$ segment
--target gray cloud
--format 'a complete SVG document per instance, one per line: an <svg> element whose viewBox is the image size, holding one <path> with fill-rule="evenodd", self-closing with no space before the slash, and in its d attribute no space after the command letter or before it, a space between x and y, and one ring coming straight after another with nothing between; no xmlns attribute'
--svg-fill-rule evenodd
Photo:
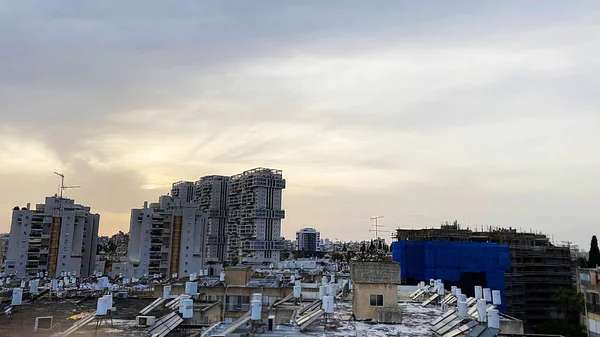
<svg viewBox="0 0 600 337"><path fill-rule="evenodd" d="M178 1L177 5L158 1L107 1L91 3L0 1L0 151L0 178L20 194L2 197L1 205L40 200L55 182L50 172L60 169L85 187L75 197L108 215L109 231L128 228L127 210L168 190L169 182L214 173L233 174L253 166L282 167L288 178L286 236L302 225L322 227L328 236L344 238L348 228L363 228L374 213L383 213L393 225L430 226L454 217L470 224L517 225L547 231L585 245L593 231L593 201L598 199L597 179L600 123L597 74L600 70L597 16L600 8L596 2L537 1L492 3L477 1L457 2L437 1L422 5L398 1L380 1L376 5L362 1L304 2L256 1ZM580 228L577 234L564 230L566 224ZM35 159L37 166L23 165Z"/></svg>

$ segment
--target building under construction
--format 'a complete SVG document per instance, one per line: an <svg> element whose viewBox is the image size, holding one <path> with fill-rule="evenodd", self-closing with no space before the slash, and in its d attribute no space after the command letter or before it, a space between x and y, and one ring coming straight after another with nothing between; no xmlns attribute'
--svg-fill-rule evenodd
<svg viewBox="0 0 600 337"><path fill-rule="evenodd" d="M556 299L557 290L564 287L573 287L572 276L572 267L569 248L554 246L546 236L540 233L521 232L511 228L488 228L480 231L462 228L456 223L452 225L443 225L439 228L415 229L408 229L398 228L391 237L396 241L470 242L491 242L509 246L510 258L510 269L505 272L505 288L506 310L508 314L523 320L526 332L537 332L543 322L560 317L561 310Z"/></svg>

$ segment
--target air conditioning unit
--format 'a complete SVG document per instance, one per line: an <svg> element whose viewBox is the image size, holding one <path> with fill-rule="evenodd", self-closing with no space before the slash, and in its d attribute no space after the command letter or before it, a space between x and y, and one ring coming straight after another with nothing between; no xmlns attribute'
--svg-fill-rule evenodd
<svg viewBox="0 0 600 337"><path fill-rule="evenodd" d="M156 319L155 316L137 316L136 319L136 325L139 327L149 327L155 324Z"/></svg>

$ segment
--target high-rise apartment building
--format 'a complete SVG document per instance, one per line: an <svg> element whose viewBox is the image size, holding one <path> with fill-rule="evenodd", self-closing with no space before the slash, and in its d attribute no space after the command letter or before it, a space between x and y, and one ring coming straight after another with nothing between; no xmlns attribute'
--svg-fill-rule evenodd
<svg viewBox="0 0 600 337"><path fill-rule="evenodd" d="M125 275L136 277L150 276L156 274L171 277L175 274L179 277L187 276L204 268L205 260L206 214L199 209L195 203L187 201L189 184L180 182L173 185L173 196L161 196L158 203L144 204L143 208L131 210L128 256L128 265L125 269ZM179 198L182 194L183 199Z"/></svg>
<svg viewBox="0 0 600 337"><path fill-rule="evenodd" d="M129 266L117 266L122 270L126 270L126 274L138 277L155 274L184 276L209 267L207 265L227 262L232 263L267 264L280 260L280 252L285 248L281 232L281 221L286 214L282 209L282 190L286 186L280 170L257 168L232 177L215 175L202 177L197 182L183 181L174 183L170 195L160 197L159 203L145 205L143 209L132 209L128 256Z"/></svg>
<svg viewBox="0 0 600 337"><path fill-rule="evenodd" d="M313 228L304 228L297 232L296 233L296 243L298 251L302 251L313 252L320 251L321 245L320 232Z"/></svg>
<svg viewBox="0 0 600 337"><path fill-rule="evenodd" d="M195 185L195 201L199 204L199 209L206 213L208 217L207 222L207 262L212 263L221 263L226 260L227 248L228 242L226 234L227 220L227 209L228 185L230 178L225 176L212 175L201 178Z"/></svg>
<svg viewBox="0 0 600 337"><path fill-rule="evenodd" d="M228 221L226 233L228 237L228 252L227 257L229 261L239 260L240 263L263 264L280 261L280 252L284 249L284 243L281 234L281 221L285 216L285 212L282 208L282 191L286 186L286 182L283 178L281 170L262 168L256 168L231 177L228 188Z"/></svg>
<svg viewBox="0 0 600 337"><path fill-rule="evenodd" d="M35 209L31 209L29 204L23 208L14 207L13 211L8 251L5 264L5 272L9 275L16 275L17 277L34 276L39 272L47 272L50 277L60 276L64 271L79 276L87 277L94 271L99 221L100 215L91 213L90 207L77 204L72 199L55 197L47 197L44 204L37 204Z"/></svg>

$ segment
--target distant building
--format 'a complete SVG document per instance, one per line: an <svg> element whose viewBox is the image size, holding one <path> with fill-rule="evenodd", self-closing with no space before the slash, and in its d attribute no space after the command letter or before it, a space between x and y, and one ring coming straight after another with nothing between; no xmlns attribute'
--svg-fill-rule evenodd
<svg viewBox="0 0 600 337"><path fill-rule="evenodd" d="M0 266L4 266L4 261L5 261L8 250L8 246L10 235L11 234L5 233L4 234L0 234Z"/></svg>
<svg viewBox="0 0 600 337"><path fill-rule="evenodd" d="M169 277L175 274L179 277L188 276L204 268L205 260L206 214L199 210L195 204L173 196L161 196L158 203L144 203L144 207L139 209L132 209L131 213L128 254L129 268L120 265L114 266L124 271L126 275L133 277L140 277L158 274Z"/></svg>
<svg viewBox="0 0 600 337"><path fill-rule="evenodd" d="M50 277L60 276L64 272L73 273L77 276L86 277L94 273L98 231L100 215L91 213L90 207L77 204L72 199L55 197L47 197L44 204L37 204L35 209L30 209L29 205L21 209L17 207L13 210L9 247L6 259L5 272L9 275L16 275L17 277L34 276L39 272L47 272Z"/></svg>
<svg viewBox="0 0 600 337"><path fill-rule="evenodd" d="M296 233L296 250L301 251L314 252L321 251L321 243L320 232L319 232L313 228L304 228L297 232Z"/></svg>
<svg viewBox="0 0 600 337"><path fill-rule="evenodd" d="M287 251L293 251L294 249L294 242L291 240L284 240L284 250Z"/></svg>
<svg viewBox="0 0 600 337"><path fill-rule="evenodd" d="M126 257L128 249L129 239L129 234L124 233L120 231L111 237L110 242L116 245L115 251L108 257L112 261L120 261L121 257Z"/></svg>
<svg viewBox="0 0 600 337"><path fill-rule="evenodd" d="M285 248L281 236L281 222L285 217L285 212L282 208L282 193L286 186L286 182L282 175L282 171L265 168L256 168L233 176L229 180L227 205L228 211L228 222L226 231L228 242L228 260L232 261L239 258L242 263L265 265L280 260L280 252Z"/></svg>
<svg viewBox="0 0 600 337"><path fill-rule="evenodd" d="M504 274L504 279L499 281L504 285L505 291L501 308L505 305L507 314L523 320L526 333L537 332L549 317L557 317L562 314L562 308L556 297L557 291L562 288L571 288L573 284L573 264L571 260L571 250L567 247L559 247L552 244L547 236L539 233L520 232L513 228L490 228L486 231L475 231L468 229L463 229L456 223L452 225L443 225L439 228L413 229L397 229L394 236L395 240L408 242L423 241L475 243L495 243L508 246L510 267ZM439 262L429 258L419 269L434 270ZM468 280L479 283L486 279L477 279L477 275L465 273L460 282ZM499 255L492 260L494 264L500 265L503 257ZM439 276L446 284L450 284L447 276ZM468 295L472 295L473 287L464 289ZM397 255L395 247L401 248L394 243L393 254ZM443 255L450 259L450 250ZM403 269L409 266L400 261ZM416 259L406 261L415 264ZM475 252L471 251L472 256L479 256ZM412 254L407 251L408 257ZM408 275L402 275L403 279Z"/></svg>

